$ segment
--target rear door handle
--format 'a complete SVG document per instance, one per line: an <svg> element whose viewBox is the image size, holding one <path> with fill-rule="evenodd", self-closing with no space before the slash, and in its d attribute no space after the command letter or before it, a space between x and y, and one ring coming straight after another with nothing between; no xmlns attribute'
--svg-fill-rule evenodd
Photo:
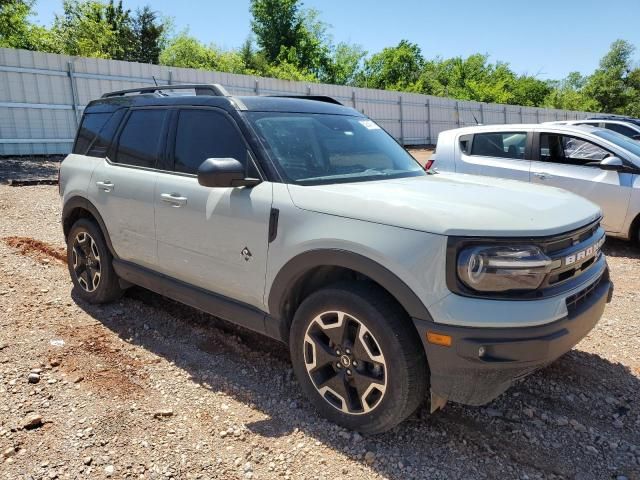
<svg viewBox="0 0 640 480"><path fill-rule="evenodd" d="M187 197L184 197L177 193L162 193L160 196L163 201L171 204L175 207L179 207L187 203Z"/></svg>
<svg viewBox="0 0 640 480"><path fill-rule="evenodd" d="M105 192L109 192L114 189L114 184L107 180L108 181L97 181L96 184L99 189L105 191Z"/></svg>
<svg viewBox="0 0 640 480"><path fill-rule="evenodd" d="M538 178L542 180L546 179L550 179L554 177L553 176L545 172L534 172L533 175Z"/></svg>

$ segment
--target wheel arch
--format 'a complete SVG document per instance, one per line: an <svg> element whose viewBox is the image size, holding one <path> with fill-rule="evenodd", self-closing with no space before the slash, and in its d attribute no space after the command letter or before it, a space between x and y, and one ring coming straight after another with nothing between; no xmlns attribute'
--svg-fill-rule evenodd
<svg viewBox="0 0 640 480"><path fill-rule="evenodd" d="M97 209L87 198L79 196L74 196L66 201L63 208L61 216L64 236L67 237L71 228L76 221L81 218L90 218L96 221L102 233L108 248L114 258L118 258L115 252L105 224L100 214Z"/></svg>
<svg viewBox="0 0 640 480"><path fill-rule="evenodd" d="M366 257L350 251L337 249L318 249L305 252L294 257L283 266L274 279L268 297L269 314L277 322L269 322L280 331L272 333L288 343L288 333L295 310L304 298L315 291L338 281L347 279L372 281L383 289L404 309L409 317L431 320L431 316L422 302L406 283L385 267Z"/></svg>

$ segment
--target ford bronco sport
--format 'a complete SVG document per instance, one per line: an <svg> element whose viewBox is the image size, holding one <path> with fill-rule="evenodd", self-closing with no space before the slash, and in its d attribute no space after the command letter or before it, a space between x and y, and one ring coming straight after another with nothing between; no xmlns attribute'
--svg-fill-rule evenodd
<svg viewBox="0 0 640 480"><path fill-rule="evenodd" d="M61 163L62 224L68 247L68 267L77 293L89 303L114 301L133 283L286 343L300 387L322 415L346 427L366 433L384 432L410 415L430 392L432 412L451 401L478 406L489 402L515 381L563 355L591 330L600 317L612 291L606 261L600 249L605 238L597 206L566 191L505 180L450 174L429 175L385 130L359 112L324 97L233 97L217 84L144 88L107 94L86 106L72 153Z"/></svg>

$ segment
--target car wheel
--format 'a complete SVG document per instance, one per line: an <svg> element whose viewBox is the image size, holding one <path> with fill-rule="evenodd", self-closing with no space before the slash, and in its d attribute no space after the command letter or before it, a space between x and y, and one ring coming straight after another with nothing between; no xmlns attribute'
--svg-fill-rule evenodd
<svg viewBox="0 0 640 480"><path fill-rule="evenodd" d="M103 235L99 227L90 219L82 218L75 222L71 228L67 238L67 263L72 280L80 297L90 303L98 304L114 301L122 295L123 291L120 287L118 278L112 266L112 256L107 246Z"/></svg>
<svg viewBox="0 0 640 480"><path fill-rule="evenodd" d="M425 398L428 378L428 369L424 349L408 316L385 291L371 284L339 284L313 293L304 300L295 313L290 335L290 348L294 371L303 391L323 416L344 427L364 433L379 433L391 429L413 413Z"/></svg>

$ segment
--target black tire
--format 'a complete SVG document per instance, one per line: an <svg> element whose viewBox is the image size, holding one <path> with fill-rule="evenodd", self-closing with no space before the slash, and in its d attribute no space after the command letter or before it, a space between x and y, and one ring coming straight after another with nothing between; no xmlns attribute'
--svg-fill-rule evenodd
<svg viewBox="0 0 640 480"><path fill-rule="evenodd" d="M93 220L86 218L81 218L74 223L69 232L67 239L67 262L70 275L79 296L84 300L93 304L109 303L121 297L123 293L112 264L112 257L100 228ZM84 255L85 268L81 265ZM90 258L89 262L87 267L87 258ZM94 276L97 271L99 276Z"/></svg>
<svg viewBox="0 0 640 480"><path fill-rule="evenodd" d="M290 334L290 350L294 371L304 393L323 416L346 428L368 434L380 433L391 429L412 414L425 399L429 375L426 354L409 317L384 290L370 283L340 283L313 293L303 301L295 313ZM374 377L373 388L365 382ZM328 336L343 340L340 345ZM350 344L354 347L346 355L345 351ZM342 396L333 394L343 387ZM330 355L335 353L335 364ZM347 376L347 365L352 367ZM335 352L342 347L341 355ZM370 390L369 395L360 394ZM344 325L339 328L330 325ZM334 385L337 390L329 390Z"/></svg>

